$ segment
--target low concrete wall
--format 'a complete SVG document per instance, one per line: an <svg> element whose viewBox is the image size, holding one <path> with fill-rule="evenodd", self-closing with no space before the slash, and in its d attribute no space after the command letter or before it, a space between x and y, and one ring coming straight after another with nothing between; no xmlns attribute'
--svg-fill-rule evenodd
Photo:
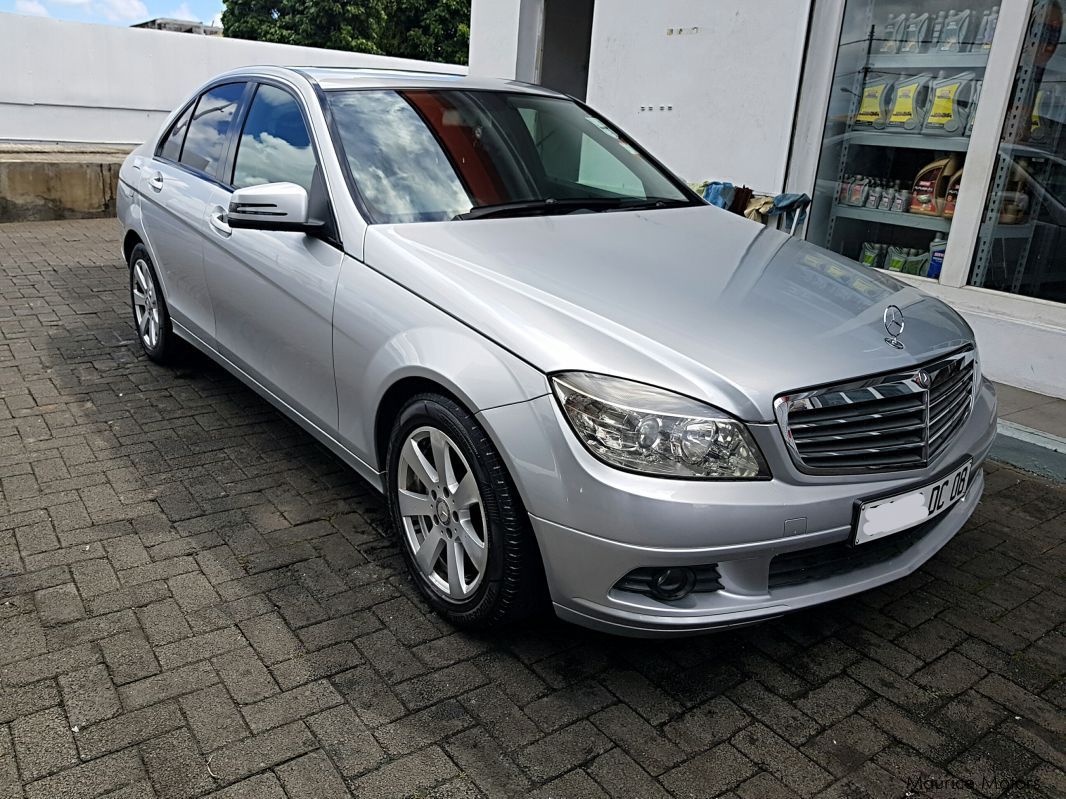
<svg viewBox="0 0 1066 799"><path fill-rule="evenodd" d="M119 168L129 148L86 147L80 148L39 146L33 147L0 146L0 222L48 220L113 216L116 210L115 201Z"/></svg>
<svg viewBox="0 0 1066 799"><path fill-rule="evenodd" d="M198 86L218 73L242 66L256 64L337 66L412 69L465 73L465 67L354 53L161 31L77 23L0 13L0 141L139 143L154 135L168 113Z"/></svg>

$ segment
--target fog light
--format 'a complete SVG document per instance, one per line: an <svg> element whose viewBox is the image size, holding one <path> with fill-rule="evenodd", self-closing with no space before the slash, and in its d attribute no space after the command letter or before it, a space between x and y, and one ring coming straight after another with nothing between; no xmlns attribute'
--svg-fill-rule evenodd
<svg viewBox="0 0 1066 799"><path fill-rule="evenodd" d="M695 576L691 568L685 567L674 567L661 570L653 579L651 587L651 592L654 597L661 600L668 601L680 599L692 591L695 583Z"/></svg>

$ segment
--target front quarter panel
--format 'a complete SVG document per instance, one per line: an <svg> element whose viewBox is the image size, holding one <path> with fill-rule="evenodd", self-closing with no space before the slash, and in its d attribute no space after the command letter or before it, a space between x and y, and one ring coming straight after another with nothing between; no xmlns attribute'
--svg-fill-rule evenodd
<svg viewBox="0 0 1066 799"><path fill-rule="evenodd" d="M459 399L471 413L527 400L546 394L549 389L545 375L415 294L352 257L344 257L334 310L334 353L339 409L339 431L341 442L362 460L380 470L385 467L375 449L376 412L389 389L405 378L419 378L432 381Z"/></svg>

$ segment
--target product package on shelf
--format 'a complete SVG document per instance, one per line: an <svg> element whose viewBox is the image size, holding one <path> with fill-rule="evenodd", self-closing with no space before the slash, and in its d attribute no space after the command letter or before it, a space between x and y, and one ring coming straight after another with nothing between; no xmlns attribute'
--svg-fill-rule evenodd
<svg viewBox="0 0 1066 799"><path fill-rule="evenodd" d="M949 183L951 178L960 168L959 158L955 155L935 160L921 169L914 182L911 195L910 213L915 213L936 216L942 215L944 208Z"/></svg>
<svg viewBox="0 0 1066 799"><path fill-rule="evenodd" d="M969 116L973 109L974 72L964 72L946 79L943 75L933 82L931 90L932 98L922 129L923 134L958 136L962 135L967 127Z"/></svg>
<svg viewBox="0 0 1066 799"><path fill-rule="evenodd" d="M889 75L877 74L871 74L867 78L862 91L860 105L853 121L853 126L857 128L865 128L884 129L885 127L892 97L893 78Z"/></svg>
<svg viewBox="0 0 1066 799"><path fill-rule="evenodd" d="M922 74L916 76L901 78L895 82L895 97L885 126L887 130L901 132L920 132L928 111L927 107L931 75Z"/></svg>

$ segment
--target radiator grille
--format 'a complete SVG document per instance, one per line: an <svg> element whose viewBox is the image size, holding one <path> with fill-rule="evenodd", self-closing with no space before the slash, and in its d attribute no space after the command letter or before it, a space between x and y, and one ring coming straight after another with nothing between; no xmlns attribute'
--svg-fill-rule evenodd
<svg viewBox="0 0 1066 799"><path fill-rule="evenodd" d="M923 467L933 460L951 441L968 417L974 396L974 355L971 349L909 371L793 394L779 398L776 404L777 418L795 460L806 471L832 473L897 470Z"/></svg>

